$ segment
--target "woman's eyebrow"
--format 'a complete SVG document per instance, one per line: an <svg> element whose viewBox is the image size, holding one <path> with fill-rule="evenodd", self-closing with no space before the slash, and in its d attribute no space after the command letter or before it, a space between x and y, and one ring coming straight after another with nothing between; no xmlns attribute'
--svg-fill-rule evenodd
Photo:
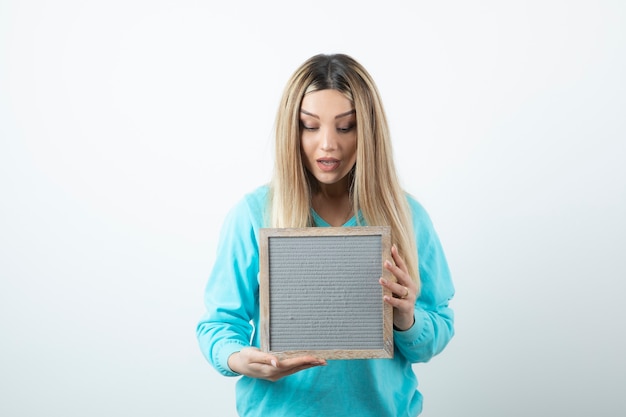
<svg viewBox="0 0 626 417"><path fill-rule="evenodd" d="M356 111L357 110L353 109L349 111L335 116L335 119L337 119L345 117L356 113Z"/></svg>
<svg viewBox="0 0 626 417"><path fill-rule="evenodd" d="M337 119L351 115L356 113L356 111L357 110L353 109L347 112L343 113L342 113L334 117ZM319 119L319 116L313 113L307 111L303 109L300 109L300 112L306 115Z"/></svg>

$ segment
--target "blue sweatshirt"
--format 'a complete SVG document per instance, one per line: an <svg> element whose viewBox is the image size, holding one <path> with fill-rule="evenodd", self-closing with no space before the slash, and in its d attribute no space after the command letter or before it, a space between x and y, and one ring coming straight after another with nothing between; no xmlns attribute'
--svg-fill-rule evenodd
<svg viewBox="0 0 626 417"><path fill-rule="evenodd" d="M311 417L342 416L376 417L387 416L416 416L422 411L422 396L417 389L417 380L412 367L413 363L426 362L443 350L454 334L454 315L448 305L454 294L454 290L445 256L428 214L416 200L407 195L412 214L418 247L421 293L415 305L415 324L406 331L394 331L394 359L329 360L327 366L311 368L283 378L275 382L242 376L236 385L237 410L240 416L284 417L288 416ZM262 186L245 196L228 214L221 230L216 259L206 287L204 299L206 310L197 327L197 336L202 353L217 371L227 376L239 376L228 368L227 360L229 356L245 347L260 346L259 325L259 228L267 227L264 222L268 200L269 186ZM316 227L329 227L327 223L313 212ZM343 227L356 226L357 222L354 216Z"/></svg>

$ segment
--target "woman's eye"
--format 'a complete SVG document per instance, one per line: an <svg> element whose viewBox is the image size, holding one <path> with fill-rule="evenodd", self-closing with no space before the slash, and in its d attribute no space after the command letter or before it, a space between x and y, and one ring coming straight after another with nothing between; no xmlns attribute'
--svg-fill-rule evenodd
<svg viewBox="0 0 626 417"><path fill-rule="evenodd" d="M348 125L350 126L342 127L337 128L338 132L343 133L347 133L353 130L355 126L356 125Z"/></svg>
<svg viewBox="0 0 626 417"><path fill-rule="evenodd" d="M313 131L317 130L317 127L313 126L310 126L303 123L301 123L301 128L307 131Z"/></svg>

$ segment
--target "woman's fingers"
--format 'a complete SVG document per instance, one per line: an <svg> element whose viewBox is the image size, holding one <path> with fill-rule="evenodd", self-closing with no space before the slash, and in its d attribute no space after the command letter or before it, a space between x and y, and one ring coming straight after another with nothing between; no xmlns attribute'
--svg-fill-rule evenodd
<svg viewBox="0 0 626 417"><path fill-rule="evenodd" d="M414 307L417 296L417 287L410 275L403 259L399 254L396 246L393 244L391 252L394 263L386 260L384 265L386 269L392 273L396 279L396 282L391 282L384 278L380 278L380 283L392 293L392 296L385 295L383 300L394 308L394 326L402 330L406 330L412 326L414 322Z"/></svg>
<svg viewBox="0 0 626 417"><path fill-rule="evenodd" d="M312 356L304 356L285 359L281 361L275 356L268 353L262 352L257 348L249 347L233 354L229 359L229 365L233 371L247 376L275 381L285 376L316 366L321 366L326 365L326 361Z"/></svg>
<svg viewBox="0 0 626 417"><path fill-rule="evenodd" d="M415 296L411 296L415 293L409 288L405 286L396 283L390 282L383 278L380 278L380 284L389 289L392 294L391 298L395 301L391 304L398 307L403 303L408 301L412 309L413 304Z"/></svg>
<svg viewBox="0 0 626 417"><path fill-rule="evenodd" d="M402 257L399 255L398 250L396 245L394 244L391 249L391 251L392 257L396 265L403 271L408 274L408 270L406 265Z"/></svg>
<svg viewBox="0 0 626 417"><path fill-rule="evenodd" d="M399 298L409 298L410 292L416 292L417 288L413 280L408 271L406 264L403 259L399 254L396 246L392 245L391 252L394 263L387 260L384 265L386 269L392 273L396 279L396 286L390 286L389 289ZM409 293L406 293L408 289Z"/></svg>
<svg viewBox="0 0 626 417"><path fill-rule="evenodd" d="M319 366L326 365L326 361L322 359L311 356L301 356L299 357L295 357L282 360L276 365L281 369L296 369L300 367L307 366L307 367L314 366Z"/></svg>
<svg viewBox="0 0 626 417"><path fill-rule="evenodd" d="M270 375L265 378L274 381L275 381L286 376L317 366L324 366L328 363L324 360L308 356L306 357L296 357L276 362L273 370L271 370Z"/></svg>

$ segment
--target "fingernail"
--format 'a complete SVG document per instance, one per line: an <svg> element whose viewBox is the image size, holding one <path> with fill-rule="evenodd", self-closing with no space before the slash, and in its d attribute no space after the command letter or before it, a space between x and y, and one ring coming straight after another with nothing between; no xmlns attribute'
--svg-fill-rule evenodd
<svg viewBox="0 0 626 417"><path fill-rule="evenodd" d="M277 364L275 360L273 359L272 358L271 363L274 367L277 367Z"/></svg>
<svg viewBox="0 0 626 417"><path fill-rule="evenodd" d="M383 284L387 284L389 282L384 278L380 278L380 282Z"/></svg>

